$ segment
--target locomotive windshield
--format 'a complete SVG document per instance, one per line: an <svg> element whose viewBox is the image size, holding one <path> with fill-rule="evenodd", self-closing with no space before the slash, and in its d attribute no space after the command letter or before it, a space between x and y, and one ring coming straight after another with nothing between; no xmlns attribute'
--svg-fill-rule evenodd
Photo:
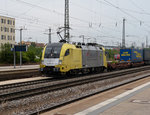
<svg viewBox="0 0 150 115"><path fill-rule="evenodd" d="M48 58L59 58L60 57L60 53L62 45L63 44L50 44L52 45L48 45L46 48L45 52L45 56L43 57Z"/></svg>

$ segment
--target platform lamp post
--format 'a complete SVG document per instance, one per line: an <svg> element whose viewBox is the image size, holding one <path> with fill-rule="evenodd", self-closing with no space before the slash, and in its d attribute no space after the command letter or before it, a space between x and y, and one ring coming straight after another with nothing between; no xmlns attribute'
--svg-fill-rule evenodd
<svg viewBox="0 0 150 115"><path fill-rule="evenodd" d="M20 29L16 29L14 30L19 30L20 32L20 46L22 46L22 32L23 30L27 30L24 26L24 28L21 27ZM22 61L22 51L20 51L20 67L21 69Z"/></svg>

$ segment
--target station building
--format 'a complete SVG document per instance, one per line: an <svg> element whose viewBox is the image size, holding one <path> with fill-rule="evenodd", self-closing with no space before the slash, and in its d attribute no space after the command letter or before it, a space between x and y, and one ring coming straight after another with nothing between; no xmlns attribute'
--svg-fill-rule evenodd
<svg viewBox="0 0 150 115"><path fill-rule="evenodd" d="M13 46L15 43L15 18L6 17L2 16L0 16L0 48L3 44L7 43L11 44Z"/></svg>

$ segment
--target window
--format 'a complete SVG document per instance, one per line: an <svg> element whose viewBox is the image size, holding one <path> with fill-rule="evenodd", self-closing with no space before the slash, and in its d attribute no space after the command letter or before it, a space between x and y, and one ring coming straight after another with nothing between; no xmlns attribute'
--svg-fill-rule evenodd
<svg viewBox="0 0 150 115"><path fill-rule="evenodd" d="M3 40L3 35L1 35L1 40Z"/></svg>
<svg viewBox="0 0 150 115"><path fill-rule="evenodd" d="M3 31L3 27L1 27L1 31Z"/></svg>
<svg viewBox="0 0 150 115"><path fill-rule="evenodd" d="M6 19L4 19L4 24L6 24Z"/></svg>
<svg viewBox="0 0 150 115"><path fill-rule="evenodd" d="M13 25L15 25L15 22L13 20Z"/></svg>
<svg viewBox="0 0 150 115"><path fill-rule="evenodd" d="M9 32L9 28L5 27L4 28L4 32Z"/></svg>
<svg viewBox="0 0 150 115"><path fill-rule="evenodd" d="M5 27L4 26L4 31L7 32L7 28Z"/></svg>
<svg viewBox="0 0 150 115"><path fill-rule="evenodd" d="M69 54L69 49L67 49L65 53L65 56L68 56Z"/></svg>
<svg viewBox="0 0 150 115"><path fill-rule="evenodd" d="M10 24L10 20L7 20L7 24Z"/></svg>
<svg viewBox="0 0 150 115"><path fill-rule="evenodd" d="M10 40L10 38L11 37L7 36L7 39Z"/></svg>
<svg viewBox="0 0 150 115"><path fill-rule="evenodd" d="M43 57L48 58L59 58L61 50L62 45L60 46L48 46L46 47L45 56Z"/></svg>
<svg viewBox="0 0 150 115"><path fill-rule="evenodd" d="M12 40L12 36L10 36L10 40Z"/></svg>
<svg viewBox="0 0 150 115"><path fill-rule="evenodd" d="M1 40L6 40L6 36L5 35L1 35Z"/></svg>
<svg viewBox="0 0 150 115"><path fill-rule="evenodd" d="M10 25L12 25L12 20L10 20Z"/></svg>
<svg viewBox="0 0 150 115"><path fill-rule="evenodd" d="M10 32L13 33L13 28L10 28Z"/></svg>
<svg viewBox="0 0 150 115"><path fill-rule="evenodd" d="M12 40L12 36L7 36L8 41L9 40Z"/></svg>
<svg viewBox="0 0 150 115"><path fill-rule="evenodd" d="M4 23L4 21L5 20L1 19L1 23Z"/></svg>

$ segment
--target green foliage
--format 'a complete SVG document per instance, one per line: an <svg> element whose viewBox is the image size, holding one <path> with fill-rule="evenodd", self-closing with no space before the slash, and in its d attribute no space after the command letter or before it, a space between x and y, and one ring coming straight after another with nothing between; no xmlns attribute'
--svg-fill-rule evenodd
<svg viewBox="0 0 150 115"><path fill-rule="evenodd" d="M30 62L30 60L28 56L27 57L27 53L23 52L22 53L22 63L26 63Z"/></svg>
<svg viewBox="0 0 150 115"><path fill-rule="evenodd" d="M35 58L35 53L32 51L28 51L27 53L27 57L29 57L30 62L34 62Z"/></svg>
<svg viewBox="0 0 150 115"><path fill-rule="evenodd" d="M30 44L32 45L28 47L28 51L26 52L22 52L22 63L36 63L40 62L41 57L43 48L41 48L35 47L35 44ZM13 64L14 58L13 52L11 50L11 46L10 44L6 44L2 46L0 52L0 63L11 64ZM20 52L16 52L16 63L19 63L20 61Z"/></svg>
<svg viewBox="0 0 150 115"><path fill-rule="evenodd" d="M114 56L115 54L119 54L120 53L119 50L115 49L106 49L107 55L107 59L111 61L114 61Z"/></svg>
<svg viewBox="0 0 150 115"><path fill-rule="evenodd" d="M0 62L3 63L13 63L13 51L12 53L10 44L5 44L1 46L0 57Z"/></svg>

